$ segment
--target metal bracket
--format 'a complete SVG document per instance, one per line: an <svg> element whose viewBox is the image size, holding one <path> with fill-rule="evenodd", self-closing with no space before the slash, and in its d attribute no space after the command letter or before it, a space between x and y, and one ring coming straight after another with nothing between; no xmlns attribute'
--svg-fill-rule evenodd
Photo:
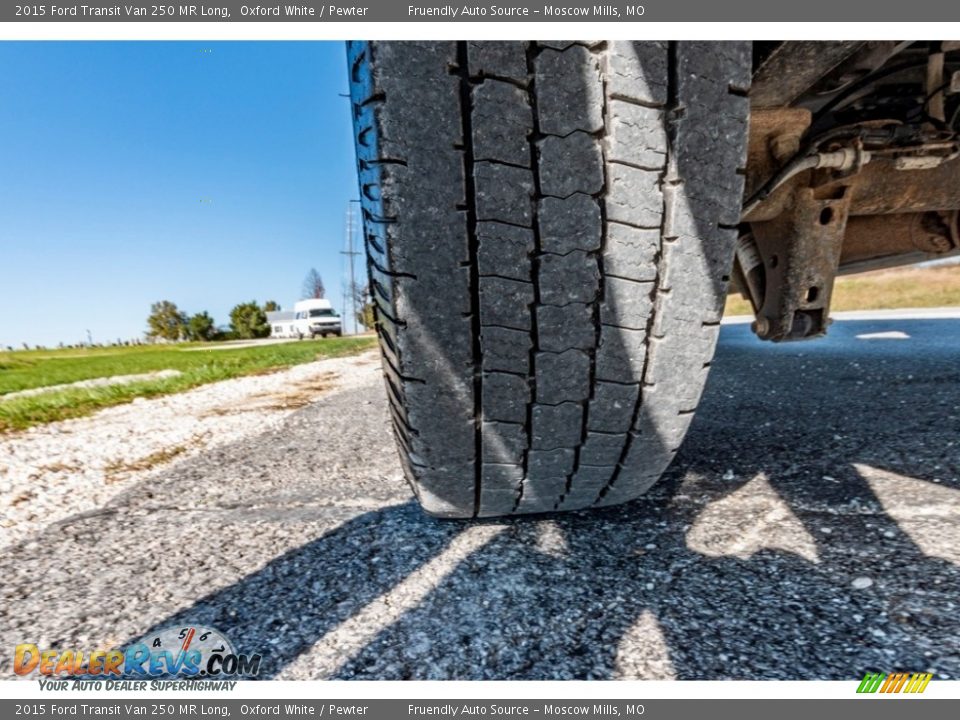
<svg viewBox="0 0 960 720"><path fill-rule="evenodd" d="M776 341L805 339L825 334L829 322L828 313L849 213L852 190L846 186L831 185L829 189L820 189L821 198L817 188L799 187L794 190L791 203L782 214L769 221L752 223L752 235L759 261L763 266L753 268L754 281L749 284L757 318L753 328L760 338ZM751 274L741 264L741 272L745 277Z"/></svg>

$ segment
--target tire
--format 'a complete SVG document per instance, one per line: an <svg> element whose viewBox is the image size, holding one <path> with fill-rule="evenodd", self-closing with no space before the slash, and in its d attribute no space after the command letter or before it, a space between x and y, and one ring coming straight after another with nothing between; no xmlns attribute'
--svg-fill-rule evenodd
<svg viewBox="0 0 960 720"><path fill-rule="evenodd" d="M351 93L370 283L393 424L404 471L425 511L436 516L465 518L570 510L624 502L646 492L673 459L697 406L716 343L739 220L749 112L750 43L616 42L601 43L437 42L373 42L348 44Z"/></svg>

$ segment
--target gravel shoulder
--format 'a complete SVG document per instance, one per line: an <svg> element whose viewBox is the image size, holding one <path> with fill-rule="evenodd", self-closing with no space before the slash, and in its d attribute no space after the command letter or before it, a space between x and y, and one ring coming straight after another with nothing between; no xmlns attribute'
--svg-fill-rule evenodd
<svg viewBox="0 0 960 720"><path fill-rule="evenodd" d="M39 521L0 555L0 647L30 639L42 645L94 648L123 644L162 627L194 623L217 627L241 650L264 654L263 677L286 679L859 679L865 670L932 671L938 679L960 677L960 556L960 454L956 451L960 414L960 320L864 320L836 322L827 340L801 345L762 345L744 325L725 325L704 400L686 442L663 480L641 501L598 511L483 522L442 521L426 517L411 499L391 440L386 399L375 358L348 383L283 416L256 415L260 428L133 478L72 516L54 509L56 522ZM10 655L2 654L0 676L10 676Z"/></svg>
<svg viewBox="0 0 960 720"><path fill-rule="evenodd" d="M272 373L227 380L156 399L138 399L130 403L103 410L91 417L46 424L19 433L0 435L0 548L71 515L95 510L119 493L175 459L184 460L280 426L285 417L327 393L369 384L379 376L379 359L374 351L357 356L327 359Z"/></svg>

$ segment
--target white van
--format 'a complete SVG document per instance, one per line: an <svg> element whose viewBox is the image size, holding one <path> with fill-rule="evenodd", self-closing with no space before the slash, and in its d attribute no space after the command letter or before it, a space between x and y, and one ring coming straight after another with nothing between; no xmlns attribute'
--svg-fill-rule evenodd
<svg viewBox="0 0 960 720"><path fill-rule="evenodd" d="M333 308L329 300L325 299L309 299L296 302L294 306L294 325L300 337L311 337L332 335L341 336L342 332L341 318Z"/></svg>

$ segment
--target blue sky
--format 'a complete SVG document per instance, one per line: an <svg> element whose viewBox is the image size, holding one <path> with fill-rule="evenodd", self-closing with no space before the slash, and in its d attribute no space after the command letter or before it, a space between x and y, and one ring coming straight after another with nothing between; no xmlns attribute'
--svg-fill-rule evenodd
<svg viewBox="0 0 960 720"><path fill-rule="evenodd" d="M227 324L229 308L241 301L274 299L286 308L293 305L309 267L317 267L337 308L344 272L345 212L357 192L348 100L338 96L347 91L345 51L341 42L281 42L0 42L0 211L0 345L75 343L85 339L88 328L97 342L142 336L151 302L172 299L186 313L208 310L219 324Z"/></svg>

